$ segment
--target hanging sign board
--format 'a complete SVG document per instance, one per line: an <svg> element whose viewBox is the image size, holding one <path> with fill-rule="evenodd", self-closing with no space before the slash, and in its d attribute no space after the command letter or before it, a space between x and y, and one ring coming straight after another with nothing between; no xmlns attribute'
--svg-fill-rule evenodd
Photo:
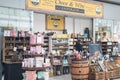
<svg viewBox="0 0 120 80"><path fill-rule="evenodd" d="M89 2L80 0L26 0L26 5L27 9L39 11L45 13L43 12L48 13L48 12L61 14L68 15L76 15L80 16L93 17L103 17L103 6L102 4L94 3Z"/></svg>
<svg viewBox="0 0 120 80"><path fill-rule="evenodd" d="M48 15L46 15L46 29L49 30L64 30L65 24L64 26L65 22L65 21L64 17L60 16Z"/></svg>

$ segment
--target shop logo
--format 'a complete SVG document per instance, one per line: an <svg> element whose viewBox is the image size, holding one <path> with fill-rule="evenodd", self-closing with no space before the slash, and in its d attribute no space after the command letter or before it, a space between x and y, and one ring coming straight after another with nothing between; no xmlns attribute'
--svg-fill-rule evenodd
<svg viewBox="0 0 120 80"><path fill-rule="evenodd" d="M40 0L31 0L31 2L33 5L37 5L40 4Z"/></svg>
<svg viewBox="0 0 120 80"><path fill-rule="evenodd" d="M97 7L96 9L96 13L99 14L101 13L101 11L100 7Z"/></svg>

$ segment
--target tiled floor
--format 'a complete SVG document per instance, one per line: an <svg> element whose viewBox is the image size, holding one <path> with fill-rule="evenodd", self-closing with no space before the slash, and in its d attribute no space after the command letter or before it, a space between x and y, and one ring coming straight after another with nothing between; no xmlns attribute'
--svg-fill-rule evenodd
<svg viewBox="0 0 120 80"><path fill-rule="evenodd" d="M51 78L48 80L72 80L71 77L70 73L69 75L65 75L53 77L49 77ZM111 79L114 80L120 80L120 78L118 79ZM4 80L3 78L2 80Z"/></svg>
<svg viewBox="0 0 120 80"><path fill-rule="evenodd" d="M50 80L72 80L71 77L70 73L69 75L65 75L53 77L50 78ZM110 79L113 80L120 80L120 78L118 79Z"/></svg>
<svg viewBox="0 0 120 80"><path fill-rule="evenodd" d="M63 75L61 76L51 77L50 80L71 80L71 75Z"/></svg>

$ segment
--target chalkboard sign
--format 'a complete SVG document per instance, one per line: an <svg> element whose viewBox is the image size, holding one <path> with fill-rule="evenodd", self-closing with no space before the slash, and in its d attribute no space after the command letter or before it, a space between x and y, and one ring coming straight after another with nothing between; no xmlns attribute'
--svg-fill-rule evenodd
<svg viewBox="0 0 120 80"><path fill-rule="evenodd" d="M94 55L95 52L98 51L100 52L100 58L102 59L103 56L102 51L100 44L89 44L89 52L91 56Z"/></svg>

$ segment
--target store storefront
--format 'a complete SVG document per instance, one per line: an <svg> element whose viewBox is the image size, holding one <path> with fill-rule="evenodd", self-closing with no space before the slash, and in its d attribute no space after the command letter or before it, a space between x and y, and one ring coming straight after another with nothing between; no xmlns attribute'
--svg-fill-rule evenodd
<svg viewBox="0 0 120 80"><path fill-rule="evenodd" d="M119 71L120 62L119 64L120 59L119 55L120 55L119 45L120 37L120 33L119 29L120 25L119 16L116 20L109 16L115 14L106 15L106 12L110 10L107 6L111 5L94 1L66 0L20 0L22 1L17 0L15 1L9 0L9 5L3 0L0 3L1 7L0 8L0 20L1 38L0 42L1 48L1 68L1 79L3 71L4 80L51 80L51 77L59 76L61 77L66 74L70 74L70 79L74 80L75 79L96 80L100 80L100 79L104 80L119 77L120 69ZM117 8L114 10L119 12L119 7L114 5L110 6Z"/></svg>

